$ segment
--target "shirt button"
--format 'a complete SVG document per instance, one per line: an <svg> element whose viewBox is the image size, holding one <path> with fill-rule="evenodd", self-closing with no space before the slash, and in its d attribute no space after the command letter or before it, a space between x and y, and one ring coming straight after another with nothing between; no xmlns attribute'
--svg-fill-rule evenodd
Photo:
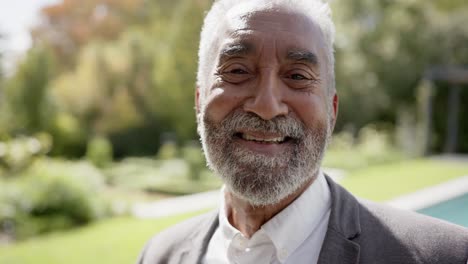
<svg viewBox="0 0 468 264"><path fill-rule="evenodd" d="M243 249L246 247L246 242L244 238L242 236L238 235L236 238L236 244Z"/></svg>
<svg viewBox="0 0 468 264"><path fill-rule="evenodd" d="M246 246L246 242L244 241L240 241L239 245L243 248L247 247Z"/></svg>
<svg viewBox="0 0 468 264"><path fill-rule="evenodd" d="M279 257L281 261L284 261L287 256L288 252L287 250L283 248L284 249L281 249L279 253Z"/></svg>

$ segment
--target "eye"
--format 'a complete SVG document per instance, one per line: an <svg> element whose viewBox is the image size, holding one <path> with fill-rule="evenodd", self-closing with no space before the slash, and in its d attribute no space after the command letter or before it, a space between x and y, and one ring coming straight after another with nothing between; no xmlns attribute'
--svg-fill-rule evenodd
<svg viewBox="0 0 468 264"><path fill-rule="evenodd" d="M314 80L314 79L311 75L304 71L291 71L293 72L286 73L283 77L291 81L301 82Z"/></svg>
<svg viewBox="0 0 468 264"><path fill-rule="evenodd" d="M234 74L248 74L248 72L244 70L239 68L237 68L230 70L229 73Z"/></svg>
<svg viewBox="0 0 468 264"><path fill-rule="evenodd" d="M230 83L234 84L238 84L242 83L251 79L253 75L252 73L246 65L241 63L233 63L229 65L220 69L217 75L222 79L220 80Z"/></svg>
<svg viewBox="0 0 468 264"><path fill-rule="evenodd" d="M309 79L305 77L305 76L301 74L295 73L296 74L291 74L289 77L290 79L295 80L309 80Z"/></svg>
<svg viewBox="0 0 468 264"><path fill-rule="evenodd" d="M296 67L296 68L289 70L291 71L286 71L283 77L284 82L290 87L296 89L298 89L313 88L319 80L315 77L314 73L308 70Z"/></svg>

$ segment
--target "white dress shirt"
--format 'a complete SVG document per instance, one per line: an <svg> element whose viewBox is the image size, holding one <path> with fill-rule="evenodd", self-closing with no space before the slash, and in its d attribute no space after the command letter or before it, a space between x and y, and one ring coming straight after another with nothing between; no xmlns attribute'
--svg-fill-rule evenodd
<svg viewBox="0 0 468 264"><path fill-rule="evenodd" d="M231 225L227 219L224 195L224 187L221 192L221 206L219 216L219 225L209 243L203 263L208 264L218 264L231 263L245 264L284 263L288 264L317 263L320 251L326 232L329 219L331 202L330 191L323 173L321 171L316 180L294 201L266 223L249 239L243 236L240 231Z"/></svg>

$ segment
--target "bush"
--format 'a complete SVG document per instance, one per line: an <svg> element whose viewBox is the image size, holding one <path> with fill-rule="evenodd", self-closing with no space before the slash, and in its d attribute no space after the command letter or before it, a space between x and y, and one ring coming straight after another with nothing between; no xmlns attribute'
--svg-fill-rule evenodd
<svg viewBox="0 0 468 264"><path fill-rule="evenodd" d="M177 145L172 141L168 141L164 143L163 143L158 152L156 157L159 159L164 160L174 159L177 158L178 150Z"/></svg>
<svg viewBox="0 0 468 264"><path fill-rule="evenodd" d="M2 225L2 231L19 239L50 231L82 225L106 216L108 212L106 204L100 193L104 182L101 173L87 162L74 163L70 162L60 162L49 160L40 160L19 177L3 182L5 192L0 193L0 221Z"/></svg>
<svg viewBox="0 0 468 264"><path fill-rule="evenodd" d="M205 163L195 162L200 158L201 152L198 148L189 147L187 153L192 153L194 156L191 166L187 160L181 159L159 160L144 158L127 158L113 165L105 170L109 184L117 186L121 189L145 191L151 193L160 193L174 195L190 194L202 191L212 190L220 187L222 183L219 177L214 177L205 167ZM194 180L191 174L191 170L198 172L198 179ZM194 165L199 166L199 169L192 169Z"/></svg>
<svg viewBox="0 0 468 264"><path fill-rule="evenodd" d="M91 139L88 143L87 147L86 156L87 160L93 163L96 167L102 168L108 165L112 162L113 158L113 150L111 142L107 138L103 137L96 137Z"/></svg>
<svg viewBox="0 0 468 264"><path fill-rule="evenodd" d="M122 189L131 190L144 190L147 186L151 186L156 181L160 179L160 169L162 161L149 158L133 158L127 158L115 163L110 167L106 168L104 171L106 178L108 184Z"/></svg>
<svg viewBox="0 0 468 264"><path fill-rule="evenodd" d="M51 150L51 155L63 157L80 157L84 155L86 150L86 141L87 137L86 133L86 129L83 129L82 125L79 120L76 116L62 111L56 114L53 118L49 129L54 141L53 146Z"/></svg>
<svg viewBox="0 0 468 264"><path fill-rule="evenodd" d="M399 154L392 139L392 135L388 131L384 130L379 130L373 126L366 126L359 131L358 140L358 144L356 147L359 153L367 160L369 164L376 164L383 163L391 161L398 160Z"/></svg>
<svg viewBox="0 0 468 264"><path fill-rule="evenodd" d="M374 126L370 125L365 127L360 130L356 138L349 132L345 131L335 134L329 146L324 159L324 166L329 167L333 167L348 170L352 170L383 163L399 161L404 157L403 153L396 148L391 135L387 130L382 129L378 129Z"/></svg>
<svg viewBox="0 0 468 264"><path fill-rule="evenodd" d="M206 163L201 148L197 142L192 142L188 144L182 149L182 151L183 159L186 161L189 167L189 177L192 181L196 181L200 180L200 174L205 168L206 170Z"/></svg>
<svg viewBox="0 0 468 264"><path fill-rule="evenodd" d="M4 142L0 141L0 168L1 170L9 172L10 174L14 174L23 170L27 168L35 159L35 158L40 157L47 153L50 149L52 144L52 140L50 135L44 133L40 133L33 137L29 137L21 136ZM0 170L0 176L2 173Z"/></svg>

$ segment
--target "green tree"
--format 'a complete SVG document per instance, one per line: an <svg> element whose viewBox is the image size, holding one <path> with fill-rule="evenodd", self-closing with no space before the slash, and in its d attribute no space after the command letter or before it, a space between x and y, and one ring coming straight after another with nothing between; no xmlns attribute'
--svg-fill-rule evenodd
<svg viewBox="0 0 468 264"><path fill-rule="evenodd" d="M32 29L33 40L45 43L51 47L55 55L62 70L67 70L72 69L75 65L80 49L89 43L96 40L105 41L111 41L115 40L127 29L128 25L143 23L148 19L146 11L149 1L139 0L114 0L110 1L94 0L79 1L71 0L63 0L55 4L47 6L40 11L44 19Z"/></svg>
<svg viewBox="0 0 468 264"><path fill-rule="evenodd" d="M159 98L155 98L161 106L160 108L165 117L168 122L169 128L176 132L177 136L184 141L196 138L195 129L194 96L197 65L197 54L199 38L199 33L204 15L204 11L208 9L210 5L210 1L198 1L180 0L175 7L171 19L165 32L165 45L159 51L159 57L156 63L156 71L154 75L156 79L156 84L161 94Z"/></svg>
<svg viewBox="0 0 468 264"><path fill-rule="evenodd" d="M425 1L421 0L409 1L393 1L352 0L344 2L334 2L334 14L337 25L336 65L337 71L337 87L339 91L341 101L340 108L340 116L337 126L339 130L349 124L354 124L358 129L371 122L379 121L388 122L394 124L398 118L398 109L409 109L414 112L416 107L416 88L428 67L435 65L465 64L468 60L466 43L468 35L468 31L465 26L468 22L468 4L464 1Z"/></svg>
<svg viewBox="0 0 468 264"><path fill-rule="evenodd" d="M129 24L115 41L104 41L97 39L90 39L89 43L83 46L77 58L74 70L61 74L54 82L54 95L62 110L77 118L88 135L107 135L114 145L116 156L127 155L154 154L159 146L162 134L171 133L180 141L190 140L196 137L194 115L193 109L198 39L204 11L209 7L209 1L194 1L181 0L174 2L160 1L148 2L146 13L151 15L151 19L144 23ZM82 88L76 91L77 86Z"/></svg>
<svg viewBox="0 0 468 264"><path fill-rule="evenodd" d="M5 105L4 90L4 84L3 59L3 47L2 43L3 37L0 33L0 141L6 134L5 127L3 126L5 122L4 121L5 110L4 105Z"/></svg>
<svg viewBox="0 0 468 264"><path fill-rule="evenodd" d="M4 96L7 106L7 121L6 125L11 133L16 134L30 134L44 130L47 125L49 113L51 106L48 96L47 89L49 82L52 76L54 67L52 58L47 48L40 46L35 46L28 51L24 60L20 62L15 73L7 82L5 86Z"/></svg>

